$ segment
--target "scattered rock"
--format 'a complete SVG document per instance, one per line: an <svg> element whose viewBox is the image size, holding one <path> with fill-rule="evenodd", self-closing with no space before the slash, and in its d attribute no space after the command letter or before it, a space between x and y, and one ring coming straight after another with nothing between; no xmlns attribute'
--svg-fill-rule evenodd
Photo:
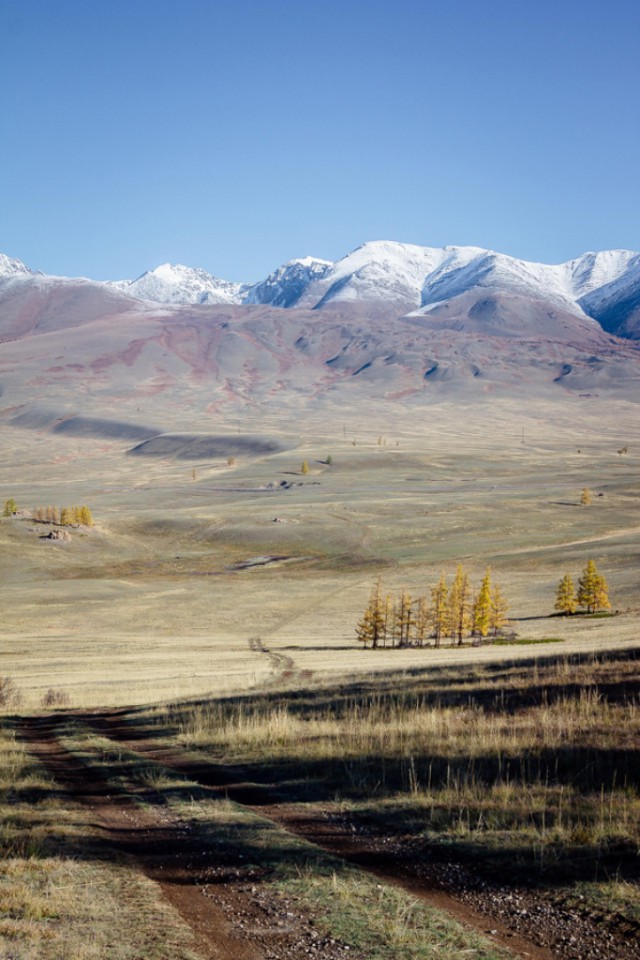
<svg viewBox="0 0 640 960"><path fill-rule="evenodd" d="M52 541L66 542L70 542L72 539L71 534L67 530L55 529L46 535L42 535L41 539Z"/></svg>

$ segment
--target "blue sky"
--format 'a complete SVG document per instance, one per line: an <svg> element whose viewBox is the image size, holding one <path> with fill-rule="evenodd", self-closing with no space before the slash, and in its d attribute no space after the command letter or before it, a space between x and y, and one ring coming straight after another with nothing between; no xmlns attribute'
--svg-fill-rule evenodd
<svg viewBox="0 0 640 960"><path fill-rule="evenodd" d="M640 4L634 1L466 0L123 0L0 0L0 81L4 92L0 137L0 250L46 272L116 279L136 276L164 261L187 263L231 280L256 280L289 258L310 254L334 260L368 239L392 239L427 245L474 244L527 259L557 262L597 248L640 249Z"/></svg>

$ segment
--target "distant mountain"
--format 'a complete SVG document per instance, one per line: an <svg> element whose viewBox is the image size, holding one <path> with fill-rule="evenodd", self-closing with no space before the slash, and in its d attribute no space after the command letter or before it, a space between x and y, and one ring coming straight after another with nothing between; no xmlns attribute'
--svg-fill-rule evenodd
<svg viewBox="0 0 640 960"><path fill-rule="evenodd" d="M630 339L640 339L640 254L627 254L623 270L620 270L614 278L592 287L582 295L578 301L587 314L596 319L605 330Z"/></svg>
<svg viewBox="0 0 640 960"><path fill-rule="evenodd" d="M537 399L607 395L640 403L640 346L632 312L623 314L629 339L618 338L584 311L580 303L612 319L614 310L637 310L638 255L595 255L555 267L533 265L474 248L429 249L397 244L367 244L334 265L307 258L283 266L262 283L236 294L255 303L159 302L137 298L117 285L41 275L5 257L0 264L0 421L57 432L72 418L85 418L73 427L112 439L107 421L123 422L122 440L131 440L131 425L162 422L182 431L185 423L208 424L248 413L258 421L263 415L296 424L305 413L329 423L355 409L368 416L374 408L390 418L397 408L421 410L440 398L463 404L498 395L535 405ZM214 293L194 283L190 296ZM169 278L194 277L170 270Z"/></svg>
<svg viewBox="0 0 640 960"><path fill-rule="evenodd" d="M150 271L144 273L135 280L108 281L107 285L137 298L164 303L242 303L243 285L219 279L201 269L165 263Z"/></svg>
<svg viewBox="0 0 640 960"><path fill-rule="evenodd" d="M531 263L475 247L429 248L391 242L373 242L365 244L327 269L321 277L310 283L295 304L320 309L331 303L383 303L411 313L427 313L435 307L471 291L493 291L503 295L529 298L550 303L577 316L598 316L591 311L602 307L597 291L606 289L609 313L620 302L625 301L629 292L640 279L640 255L625 251L605 251L597 254L589 253L577 259L558 265ZM634 330L627 330L625 335L632 336ZM609 330L617 332L614 324Z"/></svg>

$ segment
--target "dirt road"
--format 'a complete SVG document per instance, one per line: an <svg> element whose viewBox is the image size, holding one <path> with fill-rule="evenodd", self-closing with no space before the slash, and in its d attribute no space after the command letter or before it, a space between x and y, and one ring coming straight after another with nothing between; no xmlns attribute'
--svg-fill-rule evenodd
<svg viewBox="0 0 640 960"><path fill-rule="evenodd" d="M412 839L383 834L326 806L294 803L284 799L276 784L256 784L243 780L241 771L195 758L177 747L170 747L125 722L121 713L111 712L75 715L76 720L90 725L98 733L198 784L214 798L227 797L389 884L399 886L416 898L448 914L523 960L604 960L635 960L640 954L640 925L616 924L616 917L599 917L567 908L550 890L518 889L484 881L462 864L436 858ZM94 771L84 767L56 738L56 719L25 718L21 730L27 746L75 800L89 805L110 846L126 855L159 884L163 893L194 931L203 958L291 960L317 954L320 944L312 921L298 910L277 911L239 864L221 869L219 850L195 856L188 825L172 818L165 807L141 810L124 792L119 794ZM356 955L347 945L329 940L323 944L322 957L333 960Z"/></svg>

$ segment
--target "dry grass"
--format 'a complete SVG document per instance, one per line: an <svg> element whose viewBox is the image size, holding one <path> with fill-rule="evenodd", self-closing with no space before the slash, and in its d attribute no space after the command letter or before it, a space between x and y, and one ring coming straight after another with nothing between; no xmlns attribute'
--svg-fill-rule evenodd
<svg viewBox="0 0 640 960"><path fill-rule="evenodd" d="M427 841L448 842L483 859L502 860L511 870L590 879L612 869L632 870L640 849L640 800L637 747L640 737L640 654L636 651L627 655L552 658L479 667L471 671L432 670L338 688L204 703L155 712L155 722L177 731L182 744L204 750L217 761L244 764L255 779L276 779L307 800L337 798L350 801L361 815L382 825L391 822L413 831Z"/></svg>

